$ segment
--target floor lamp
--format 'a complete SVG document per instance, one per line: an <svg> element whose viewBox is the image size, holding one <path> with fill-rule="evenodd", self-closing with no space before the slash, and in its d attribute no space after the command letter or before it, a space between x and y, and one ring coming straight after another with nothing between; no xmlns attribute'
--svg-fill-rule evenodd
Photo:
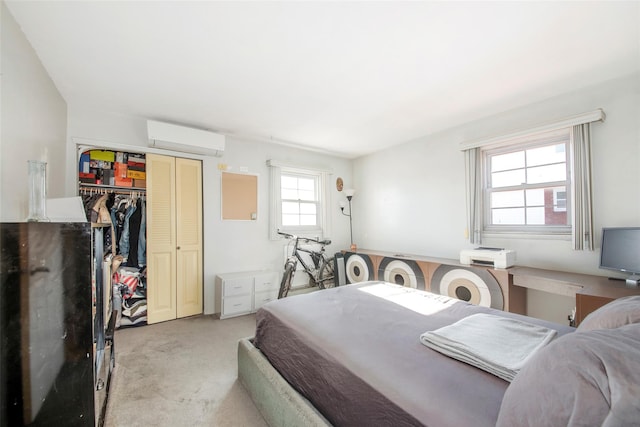
<svg viewBox="0 0 640 427"><path fill-rule="evenodd" d="M352 210L351 201L355 193L355 189L345 189L344 191L349 205L349 209L348 213L344 213L345 207L345 202L340 202L341 211L343 215L348 216L350 221L350 243L351 241L350 250L355 252L357 248L353 241L352 217Z"/></svg>

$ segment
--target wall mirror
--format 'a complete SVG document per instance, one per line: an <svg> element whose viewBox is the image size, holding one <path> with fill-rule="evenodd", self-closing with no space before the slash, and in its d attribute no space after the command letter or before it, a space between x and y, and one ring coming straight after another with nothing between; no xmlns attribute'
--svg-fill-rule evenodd
<svg viewBox="0 0 640 427"><path fill-rule="evenodd" d="M250 174L241 174L226 172L222 172L221 185L221 198L222 220L257 220L258 192L258 176Z"/></svg>

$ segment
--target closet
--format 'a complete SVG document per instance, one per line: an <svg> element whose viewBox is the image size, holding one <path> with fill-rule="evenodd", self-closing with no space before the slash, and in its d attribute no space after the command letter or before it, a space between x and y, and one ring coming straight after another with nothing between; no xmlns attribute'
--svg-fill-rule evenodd
<svg viewBox="0 0 640 427"><path fill-rule="evenodd" d="M118 326L135 326L154 323L203 313L202 216L202 161L154 154L123 153L106 150L90 150L80 156L79 190L84 202L88 217L101 217L112 222L114 233L106 238L108 246L121 264L114 269L114 290L116 310L120 307Z"/></svg>
<svg viewBox="0 0 640 427"><path fill-rule="evenodd" d="M146 211L144 189L127 190L84 184L80 184L80 193L89 222L110 224L109 230L104 233L105 259L110 265L111 276L108 281L110 293L114 295L116 316L116 328L147 324L146 279Z"/></svg>

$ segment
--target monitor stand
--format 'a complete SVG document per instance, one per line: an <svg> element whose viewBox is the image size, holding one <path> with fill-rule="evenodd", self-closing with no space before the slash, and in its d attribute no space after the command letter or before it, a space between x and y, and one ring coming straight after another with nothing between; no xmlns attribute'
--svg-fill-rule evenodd
<svg viewBox="0 0 640 427"><path fill-rule="evenodd" d="M640 284L640 274L633 274L626 279L626 286L629 287L638 287Z"/></svg>

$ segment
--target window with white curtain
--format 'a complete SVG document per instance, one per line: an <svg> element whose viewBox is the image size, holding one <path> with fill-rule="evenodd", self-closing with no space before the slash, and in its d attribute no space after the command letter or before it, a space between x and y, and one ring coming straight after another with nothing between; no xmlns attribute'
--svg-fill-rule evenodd
<svg viewBox="0 0 640 427"><path fill-rule="evenodd" d="M594 250L591 184L591 123L605 120L605 113L599 109L545 124L499 136L461 143L465 155L468 237L470 244L481 244L484 235L494 233L510 233L515 236L525 233L533 233L541 235L571 235L573 250Z"/></svg>
<svg viewBox="0 0 640 427"><path fill-rule="evenodd" d="M329 235L330 222L327 207L329 199L326 186L328 171L285 164L271 160L267 162L271 171L270 220L270 238L278 239L277 230L296 235L311 237L323 237Z"/></svg>

